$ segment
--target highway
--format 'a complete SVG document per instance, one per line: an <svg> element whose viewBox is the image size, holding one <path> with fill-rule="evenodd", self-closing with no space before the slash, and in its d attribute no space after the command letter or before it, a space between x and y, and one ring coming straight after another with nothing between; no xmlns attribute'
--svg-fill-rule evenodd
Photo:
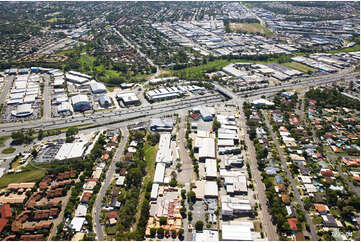
<svg viewBox="0 0 361 242"><path fill-rule="evenodd" d="M277 92L283 89L287 89L291 88L295 89L300 88L307 86L311 86L310 87L318 85L326 84L343 79L346 79L351 78L349 79L355 78L360 75L359 73L355 72L353 73L338 73L334 74L308 78L302 79L299 80L299 82L293 83L289 83L279 86L275 86L259 89L246 91L238 92L239 96L258 94L265 94Z"/></svg>
<svg viewBox="0 0 361 242"><path fill-rule="evenodd" d="M98 125L106 125L110 123L120 122L139 117L148 116L154 116L175 113L180 110L187 109L201 105L220 102L224 99L220 94L211 94L203 96L180 99L173 102L169 102L157 103L150 106L140 107L134 107L124 110L115 111L113 110L105 112L90 113L74 117L62 118L54 118L51 120L36 120L19 123L5 123L0 125L0 128L3 135L12 135L10 133L19 129L19 124L21 124L21 128L27 129L32 128L36 131L40 129L46 130L49 129L53 129L64 128L69 126L89 124Z"/></svg>
<svg viewBox="0 0 361 242"><path fill-rule="evenodd" d="M95 202L92 211L92 215L94 219L93 229L96 233L96 239L99 241L104 241L104 234L101 223L100 222L100 216L102 205L102 201L111 182L115 171L116 166L115 165L117 161L120 161L120 158L123 152L128 139L129 133L127 128L123 127L120 128L122 137L120 144L117 149L110 165L107 171L105 181L103 181L102 185Z"/></svg>

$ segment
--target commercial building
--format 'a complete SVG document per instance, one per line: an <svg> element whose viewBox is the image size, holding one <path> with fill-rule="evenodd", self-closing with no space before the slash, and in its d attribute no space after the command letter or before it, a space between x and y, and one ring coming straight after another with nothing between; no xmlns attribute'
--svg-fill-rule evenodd
<svg viewBox="0 0 361 242"><path fill-rule="evenodd" d="M87 96L82 94L78 94L80 95L73 96L71 99L71 100L73 107L74 111L79 111L84 112L82 111L90 110L91 108L91 106L89 100Z"/></svg>
<svg viewBox="0 0 361 242"><path fill-rule="evenodd" d="M62 102L61 104L57 106L57 111L59 114L64 113L70 112L71 110L71 106L69 102Z"/></svg>
<svg viewBox="0 0 361 242"><path fill-rule="evenodd" d="M207 198L218 198L218 186L216 181L206 181L204 191L204 197Z"/></svg>
<svg viewBox="0 0 361 242"><path fill-rule="evenodd" d="M206 179L209 180L215 180L217 177L217 163L215 159L207 159L206 158L205 163Z"/></svg>
<svg viewBox="0 0 361 242"><path fill-rule="evenodd" d="M82 229L83 225L85 221L85 217L74 217L72 220L72 221L69 227L76 232L80 232Z"/></svg>
<svg viewBox="0 0 361 242"><path fill-rule="evenodd" d="M154 118L156 119L151 119L150 123L150 127L149 125L151 131L172 131L173 127L173 120L170 118Z"/></svg>
<svg viewBox="0 0 361 242"><path fill-rule="evenodd" d="M171 138L171 134L169 133L165 133L167 134L162 134L161 133L158 147L158 151L156 157L156 163L163 163L167 166L169 166L173 163L173 159L171 153L170 144Z"/></svg>
<svg viewBox="0 0 361 242"><path fill-rule="evenodd" d="M138 98L135 93L131 92L127 92L123 93L120 93L116 95L117 100L123 102L123 104L127 106L140 104L140 102Z"/></svg>
<svg viewBox="0 0 361 242"><path fill-rule="evenodd" d="M201 230L203 231L198 231L194 230L193 233L193 241L219 241L219 234L217 230L205 229Z"/></svg>
<svg viewBox="0 0 361 242"><path fill-rule="evenodd" d="M11 114L16 117L24 117L29 116L33 114L33 110L31 104L21 104L23 105L18 105L15 111L12 111Z"/></svg>
<svg viewBox="0 0 361 242"><path fill-rule="evenodd" d="M65 79L70 82L76 84L80 85L84 85L88 83L89 81L89 79L76 75L70 74L71 73L66 73L65 75Z"/></svg>
<svg viewBox="0 0 361 242"><path fill-rule="evenodd" d="M215 142L214 138L201 138L197 137L195 141L194 151L197 153L198 152L199 161L205 161L205 159L209 158L214 159L216 158L215 149Z"/></svg>
<svg viewBox="0 0 361 242"><path fill-rule="evenodd" d="M229 195L225 195L221 197L222 211L222 216L229 217L235 217L245 215L247 215L251 210L250 200L245 200L234 197L230 197Z"/></svg>
<svg viewBox="0 0 361 242"><path fill-rule="evenodd" d="M158 196L159 185L158 183L154 183L152 186L151 194L150 199L153 200L157 200Z"/></svg>
<svg viewBox="0 0 361 242"><path fill-rule="evenodd" d="M252 235L251 228L253 228L253 223L249 222L243 222L243 223L223 224L222 225L222 240L225 241L251 241L253 240Z"/></svg>
<svg viewBox="0 0 361 242"><path fill-rule="evenodd" d="M62 161L62 160L78 158L82 157L84 152L85 151L87 142L76 142L72 143L64 143L59 150L54 159L57 160Z"/></svg>
<svg viewBox="0 0 361 242"><path fill-rule="evenodd" d="M156 184L163 184L164 179L165 171L166 166L165 163L157 163L155 171L153 183Z"/></svg>
<svg viewBox="0 0 361 242"><path fill-rule="evenodd" d="M92 81L88 84L90 84L90 88L92 93L95 94L105 93L106 92L106 88L104 84L103 83L95 82L97 81Z"/></svg>
<svg viewBox="0 0 361 242"><path fill-rule="evenodd" d="M101 107L108 107L112 105L111 99L107 96L100 96L99 99L99 103Z"/></svg>

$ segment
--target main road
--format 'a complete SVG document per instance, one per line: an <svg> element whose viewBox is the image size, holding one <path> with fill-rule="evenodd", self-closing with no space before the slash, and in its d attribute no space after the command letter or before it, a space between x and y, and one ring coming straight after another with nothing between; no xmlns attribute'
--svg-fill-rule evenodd
<svg viewBox="0 0 361 242"><path fill-rule="evenodd" d="M120 158L124 150L129 134L127 127L123 127L119 130L121 130L121 134L122 136L120 144L117 149L110 165L107 171L105 181L103 181L102 185L95 202L92 211L92 213L94 220L93 228L96 233L96 237L98 241L104 241L104 234L101 223L100 222L100 216L102 205L102 201L111 182L112 181L116 166L115 165L117 161L120 161Z"/></svg>

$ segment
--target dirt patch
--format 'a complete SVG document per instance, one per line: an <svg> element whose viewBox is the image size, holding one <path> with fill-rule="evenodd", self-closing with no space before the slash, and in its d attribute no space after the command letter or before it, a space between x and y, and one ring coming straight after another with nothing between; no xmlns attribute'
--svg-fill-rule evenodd
<svg viewBox="0 0 361 242"><path fill-rule="evenodd" d="M256 23L230 23L229 26L231 30L231 31L240 32L254 33L265 34L269 34L270 32L269 30L260 24Z"/></svg>

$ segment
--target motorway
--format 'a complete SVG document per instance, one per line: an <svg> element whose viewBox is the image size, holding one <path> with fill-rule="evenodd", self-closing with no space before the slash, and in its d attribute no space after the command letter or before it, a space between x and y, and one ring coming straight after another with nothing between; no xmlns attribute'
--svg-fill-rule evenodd
<svg viewBox="0 0 361 242"><path fill-rule="evenodd" d="M24 122L21 123L21 128L27 129L32 128L36 131L40 129L46 130L47 129L55 129L64 128L71 126L88 124L99 125L106 125L113 122L121 122L130 119L146 116L153 116L165 114L177 113L178 110L189 109L196 106L213 103L221 102L224 98L218 94L211 94L203 96L180 99L173 102L169 102L157 103L150 106L140 107L135 107L124 110L90 113L75 117L61 118L54 118L51 120L36 120ZM1 130L3 135L12 135L10 133L19 129L19 123L5 123L0 125Z"/></svg>
<svg viewBox="0 0 361 242"><path fill-rule="evenodd" d="M274 143L276 146L284 171L286 172L287 178L290 182L292 187L293 193L297 201L305 215L305 217L310 228L312 239L313 241L317 241L318 237L316 232L315 227L309 215L307 210L305 210L304 205L293 176L289 170L287 163L278 141L270 124L266 113L262 109L262 113L265 118L265 121L268 131L269 129Z"/></svg>
<svg viewBox="0 0 361 242"><path fill-rule="evenodd" d="M122 137L119 147L118 147L110 165L106 174L106 177L104 182L103 180L102 186L99 192L93 207L92 214L94 221L93 228L96 233L96 239L99 241L104 241L104 234L101 223L100 222L100 216L102 205L102 201L111 182L115 171L116 166L115 165L117 161L119 161L124 149L128 139L129 133L127 128L122 127L121 130L120 128Z"/></svg>
<svg viewBox="0 0 361 242"><path fill-rule="evenodd" d="M274 86L260 89L245 91L243 91L236 93L242 96L246 95L261 94L265 94L277 92L283 89L293 88L294 89L301 88L307 86L311 87L314 86L330 83L342 79L350 79L357 78L360 74L357 72L351 73L347 73L341 72L343 73L339 73L333 74L320 76L316 77L312 77L303 79L300 79L299 82L294 83L290 83L284 84L280 86Z"/></svg>

